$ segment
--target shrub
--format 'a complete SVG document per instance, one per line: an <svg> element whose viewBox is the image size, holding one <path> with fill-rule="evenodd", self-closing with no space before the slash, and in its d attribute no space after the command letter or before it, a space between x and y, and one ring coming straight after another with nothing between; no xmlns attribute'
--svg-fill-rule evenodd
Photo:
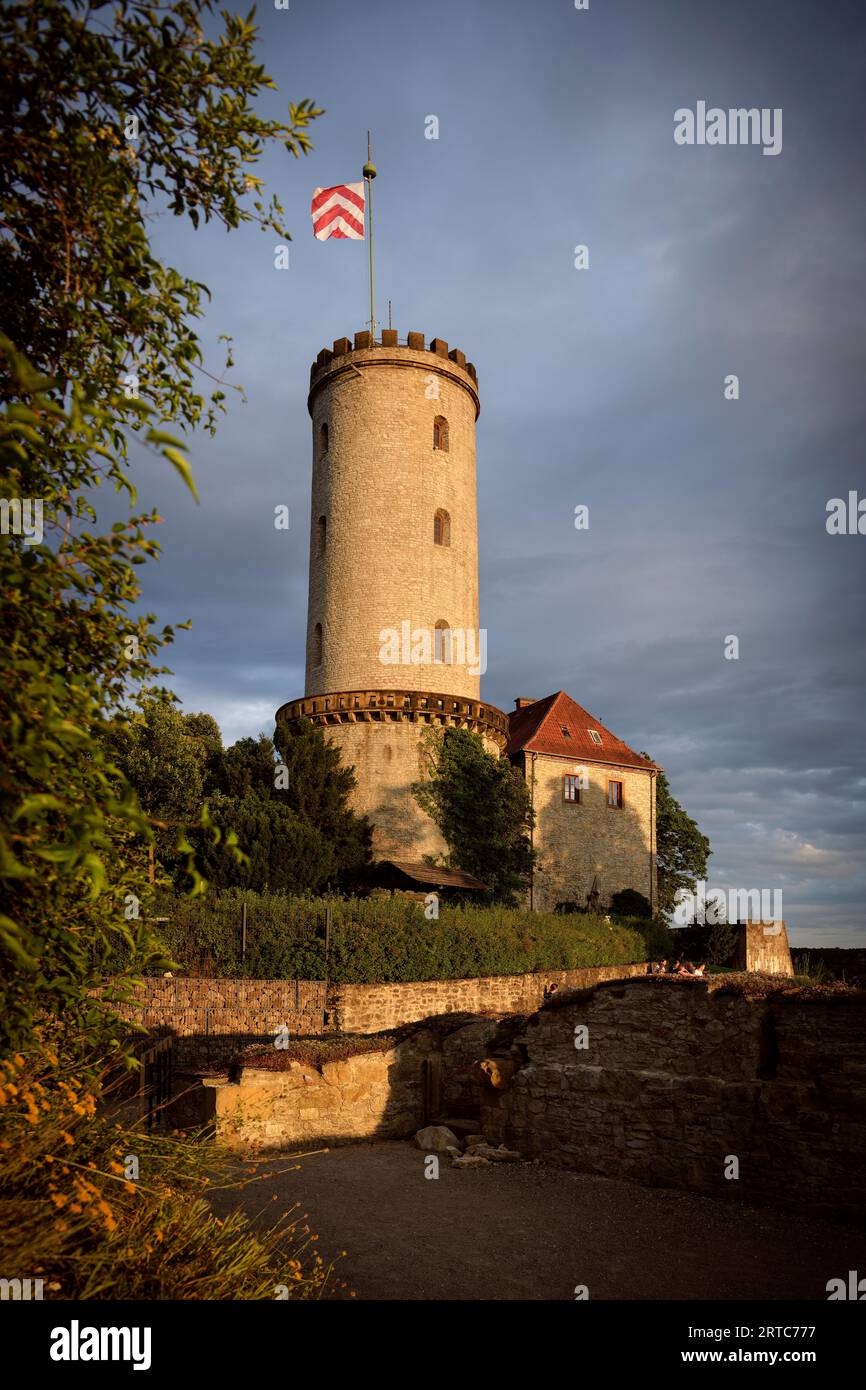
<svg viewBox="0 0 866 1390"><path fill-rule="evenodd" d="M315 1238L291 1210L267 1228L254 1229L238 1210L221 1221L206 1202L208 1191L262 1180L233 1177L237 1164L210 1142L205 1145L183 1135L152 1132L123 1120L106 1070L97 1084L88 1069L48 1053L46 1068L19 1055L0 1064L0 1266L8 1277L42 1276L47 1297L65 1299L274 1299L276 1285L285 1284L289 1297L307 1299L336 1293L342 1288L315 1250ZM124 1164L131 1153L139 1159L142 1181L129 1181Z"/></svg>
<svg viewBox="0 0 866 1390"><path fill-rule="evenodd" d="M613 894L610 900L610 911L617 916L650 919L652 915L652 907L650 901L638 891L632 888L628 888Z"/></svg>
<svg viewBox="0 0 866 1390"><path fill-rule="evenodd" d="M608 923L601 916L586 914L571 918L555 914L538 914L501 906L441 906L438 920L427 920L421 902L406 897L356 899L283 897L241 892L173 901L159 929L167 950L186 973L258 978L327 978L336 983L371 983L464 978L642 961L669 953L672 939L664 923L635 918ZM247 953L241 960L241 912L247 904ZM328 907L331 914L330 944L326 959L325 918Z"/></svg>

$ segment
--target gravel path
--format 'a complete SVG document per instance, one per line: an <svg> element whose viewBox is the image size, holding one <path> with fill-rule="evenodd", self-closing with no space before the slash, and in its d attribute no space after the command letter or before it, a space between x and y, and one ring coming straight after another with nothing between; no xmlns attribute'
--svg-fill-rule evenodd
<svg viewBox="0 0 866 1390"><path fill-rule="evenodd" d="M574 1300L575 1285L587 1285L591 1299L826 1299L826 1282L855 1268L866 1273L866 1232L781 1212L530 1164L500 1164L475 1170L453 1171L445 1160L435 1181L424 1177L424 1155L407 1141L351 1145L298 1160L284 1154L258 1165L262 1171L298 1168L238 1193L215 1193L211 1201L220 1215L237 1205L263 1220L299 1201L319 1236L318 1249L326 1260L346 1249L348 1257L339 1261L340 1275L361 1300Z"/></svg>

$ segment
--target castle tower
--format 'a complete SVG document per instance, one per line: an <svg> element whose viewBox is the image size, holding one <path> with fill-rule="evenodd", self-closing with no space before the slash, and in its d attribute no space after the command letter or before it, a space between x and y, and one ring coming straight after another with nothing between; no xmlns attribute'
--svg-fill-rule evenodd
<svg viewBox="0 0 866 1390"><path fill-rule="evenodd" d="M480 701L480 678L486 662L486 642L478 627L475 423L480 409L476 372L461 351L413 332L402 345L395 330L383 330L378 340L365 331L321 351L312 367L308 408L312 419L313 463L305 696L280 708L277 720L313 719L340 745L344 764L356 767L356 808L372 819L376 856L415 861L445 848L434 826L423 813L409 790L421 773L419 739L429 725L456 724L481 733L491 751L502 752L507 738L507 716Z"/></svg>

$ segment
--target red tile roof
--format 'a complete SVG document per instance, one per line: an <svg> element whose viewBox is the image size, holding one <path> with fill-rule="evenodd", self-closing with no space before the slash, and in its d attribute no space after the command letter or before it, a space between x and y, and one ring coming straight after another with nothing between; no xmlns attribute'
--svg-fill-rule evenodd
<svg viewBox="0 0 866 1390"><path fill-rule="evenodd" d="M509 739L507 750L509 756L521 751L529 751L573 758L579 762L593 762L652 769L658 766L633 750L563 691L559 692L509 713ZM597 743L590 737L590 728L600 734L601 744Z"/></svg>

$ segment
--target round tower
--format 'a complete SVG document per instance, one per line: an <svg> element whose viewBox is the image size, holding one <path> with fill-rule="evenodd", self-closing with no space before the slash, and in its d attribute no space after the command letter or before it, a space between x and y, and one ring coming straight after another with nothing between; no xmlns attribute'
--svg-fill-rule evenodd
<svg viewBox="0 0 866 1390"><path fill-rule="evenodd" d="M429 725L457 724L480 732L491 751L502 751L507 737L507 716L480 701L480 677L486 667L486 634L478 628L477 534L475 424L480 409L476 372L463 353L434 338L427 347L423 335L411 332L402 344L395 330L383 330L378 340L363 332L321 351L312 367L308 406L312 421L313 464L305 696L280 708L277 719L312 718L341 746L344 764L356 767L356 807L372 819L376 856L416 860L445 846L411 794L411 784L420 778L420 736Z"/></svg>

